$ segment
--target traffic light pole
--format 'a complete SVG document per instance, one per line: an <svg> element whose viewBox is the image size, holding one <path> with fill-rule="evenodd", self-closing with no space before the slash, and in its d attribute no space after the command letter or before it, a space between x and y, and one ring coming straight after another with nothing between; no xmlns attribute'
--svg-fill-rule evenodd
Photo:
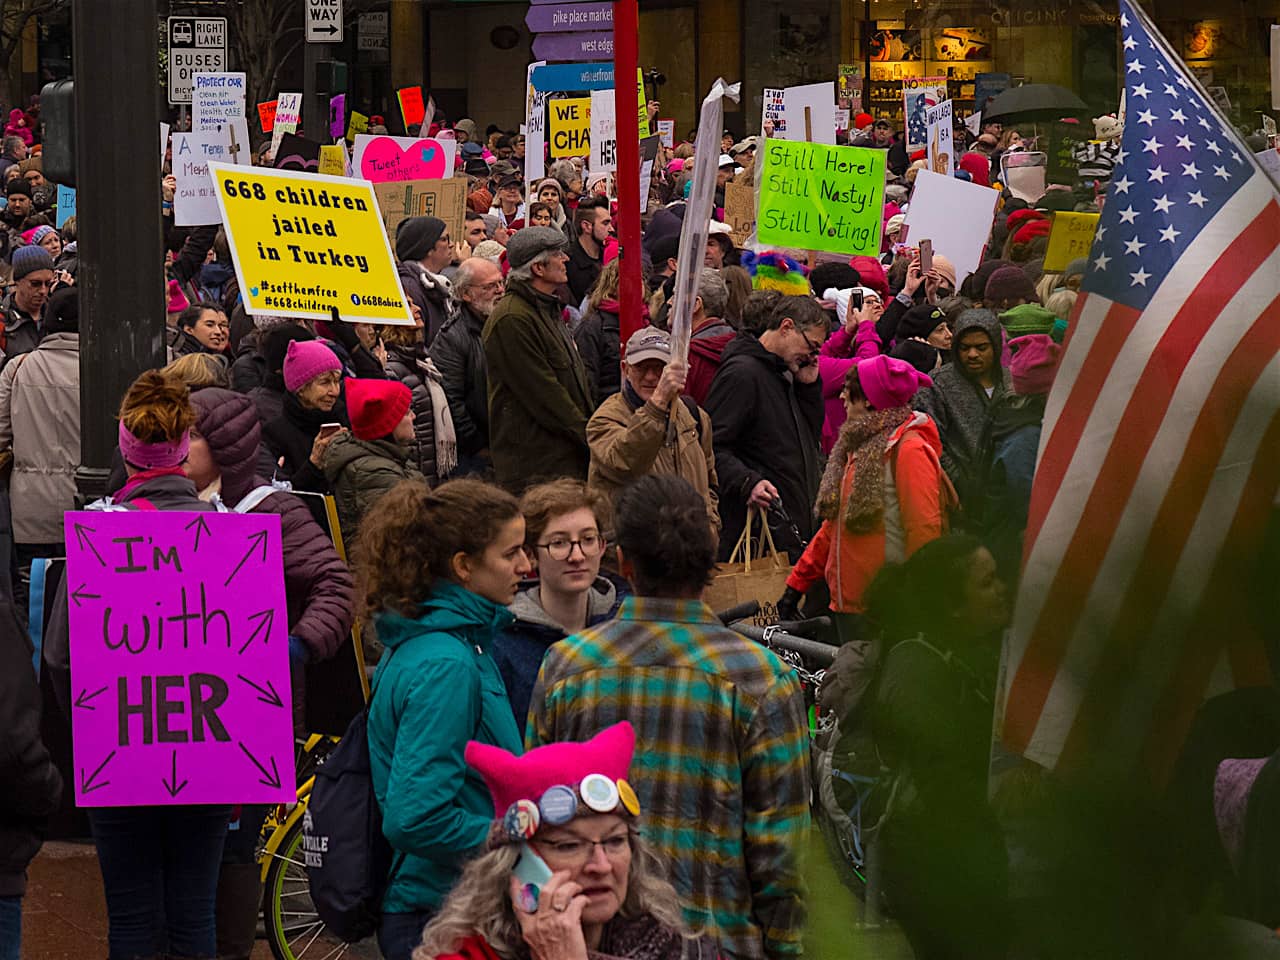
<svg viewBox="0 0 1280 960"><path fill-rule="evenodd" d="M143 370L163 364L165 357L165 283L160 203L159 106L156 79L157 47L156 0L72 0L78 190L77 215L79 262L76 285L80 295L81 463L76 475L78 492L89 501L104 495L117 435L115 413L128 386Z"/></svg>

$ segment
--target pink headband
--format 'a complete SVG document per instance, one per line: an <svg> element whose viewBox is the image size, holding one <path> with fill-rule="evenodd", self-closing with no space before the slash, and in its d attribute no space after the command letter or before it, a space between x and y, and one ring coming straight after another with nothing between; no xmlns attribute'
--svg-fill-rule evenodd
<svg viewBox="0 0 1280 960"><path fill-rule="evenodd" d="M190 430L185 431L177 441L169 442L148 443L140 440L131 433L121 420L118 430L118 442L122 457L128 463L138 467L149 469L175 467L180 465L187 459L190 440Z"/></svg>

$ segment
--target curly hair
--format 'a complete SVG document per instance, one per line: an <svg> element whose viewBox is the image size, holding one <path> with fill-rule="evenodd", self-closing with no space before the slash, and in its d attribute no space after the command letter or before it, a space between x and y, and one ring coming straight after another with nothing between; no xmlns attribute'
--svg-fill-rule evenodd
<svg viewBox="0 0 1280 960"><path fill-rule="evenodd" d="M148 443L176 442L195 423L196 417L190 403L188 386L175 376L157 368L141 373L127 390L120 407L118 417L128 431L139 440Z"/></svg>
<svg viewBox="0 0 1280 960"><path fill-rule="evenodd" d="M452 559L458 553L478 557L496 538L503 525L521 516L518 500L501 488L478 480L462 479L447 482L432 490L421 480L402 480L377 501L377 508L363 520L355 549L355 565L360 581L360 595L366 615L385 609L414 617L435 580L453 578Z"/></svg>
<svg viewBox="0 0 1280 960"><path fill-rule="evenodd" d="M624 557L634 568L633 583L639 596L674 596L709 584L716 565L716 541L711 531L705 501L686 479L673 475L650 475L641 478L623 489L615 499L615 540Z"/></svg>
<svg viewBox="0 0 1280 960"><path fill-rule="evenodd" d="M472 860L435 917L424 929L420 946L413 952L413 960L434 960L438 956L456 951L461 942L472 936L481 936L498 956L506 960L529 956L509 895L510 878L520 852L519 846L506 845ZM676 890L666 881L662 863L636 831L630 833L632 854L627 893L620 914L629 918L647 915L668 928L679 931L687 940L699 936L686 928Z"/></svg>
<svg viewBox="0 0 1280 960"><path fill-rule="evenodd" d="M534 547L541 538L552 520L584 508L592 511L600 532L604 534L608 531L611 518L610 504L607 498L581 481L569 478L562 478L557 480L535 485L524 492L520 499L520 507L526 523L525 538L526 549Z"/></svg>

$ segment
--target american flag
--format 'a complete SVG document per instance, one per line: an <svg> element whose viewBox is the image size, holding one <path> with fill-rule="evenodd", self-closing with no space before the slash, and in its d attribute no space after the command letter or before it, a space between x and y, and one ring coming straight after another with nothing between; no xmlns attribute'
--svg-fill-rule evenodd
<svg viewBox="0 0 1280 960"><path fill-rule="evenodd" d="M1128 111L1120 152L1044 421L1024 552L1023 573L1005 658L1001 740L1007 749L1047 767L1072 767L1100 756L1143 764L1157 779L1168 771L1200 702L1218 692L1270 682L1269 667L1253 626L1248 589L1255 573L1262 533L1280 484L1280 205L1270 179L1139 7L1120 0Z"/></svg>
<svg viewBox="0 0 1280 960"><path fill-rule="evenodd" d="M924 148L927 142L926 110L939 102L933 86L921 89L909 89L903 92L907 111L907 143L909 151Z"/></svg>

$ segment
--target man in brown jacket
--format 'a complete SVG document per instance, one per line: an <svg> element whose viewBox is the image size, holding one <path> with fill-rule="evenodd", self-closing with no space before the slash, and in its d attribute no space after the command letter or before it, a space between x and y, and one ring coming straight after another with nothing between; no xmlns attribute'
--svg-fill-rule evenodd
<svg viewBox="0 0 1280 960"><path fill-rule="evenodd" d="M687 480L704 498L713 532L718 538L721 527L710 417L689 398L681 395L688 367L672 361L669 334L651 326L638 331L628 340L622 365L623 389L605 400L586 425L591 454L588 484L612 497L626 485L647 474L675 474ZM676 426L671 428L672 410Z"/></svg>

